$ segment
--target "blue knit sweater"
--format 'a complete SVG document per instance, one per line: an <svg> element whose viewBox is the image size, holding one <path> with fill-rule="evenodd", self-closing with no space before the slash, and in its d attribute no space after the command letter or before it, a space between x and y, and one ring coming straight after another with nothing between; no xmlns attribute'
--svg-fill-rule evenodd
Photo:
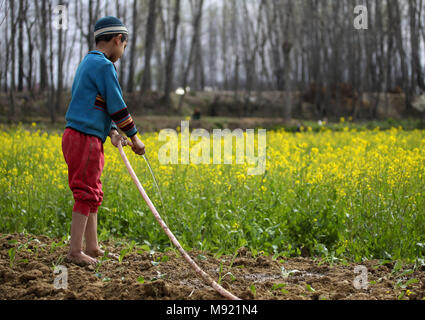
<svg viewBox="0 0 425 320"><path fill-rule="evenodd" d="M65 117L67 122L66 126L86 134L99 137L104 144L109 134L111 129L119 127L129 138L137 133L136 127L123 99L121 88L119 84L116 70L114 65L101 51L90 51L80 64L77 70L72 87L72 97Z"/></svg>

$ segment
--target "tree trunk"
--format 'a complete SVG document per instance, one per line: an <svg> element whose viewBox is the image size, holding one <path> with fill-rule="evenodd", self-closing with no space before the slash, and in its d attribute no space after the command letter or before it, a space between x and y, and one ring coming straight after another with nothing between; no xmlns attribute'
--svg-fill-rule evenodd
<svg viewBox="0 0 425 320"><path fill-rule="evenodd" d="M164 84L164 67L162 51L161 39L158 36L158 39L156 39L156 43L154 47L155 52L156 64L156 71L157 69L156 76L156 87L158 91L163 90Z"/></svg>
<svg viewBox="0 0 425 320"><path fill-rule="evenodd" d="M10 13L11 19L10 18L11 26L11 32L10 36L11 40L11 76L11 83L9 93L9 101L10 109L8 113L8 122L11 123L15 116L15 101L14 97L15 89L15 40L16 29L15 12L15 0L10 0L10 7L11 15Z"/></svg>
<svg viewBox="0 0 425 320"><path fill-rule="evenodd" d="M47 0L41 0L41 9L39 6L39 1L35 1L36 9L38 16L42 18L38 20L38 27L40 38L39 63L39 74L40 76L39 91L43 93L46 89L48 84L48 70L46 54L47 44L47 29L48 25L47 20L47 10L46 6L47 4Z"/></svg>
<svg viewBox="0 0 425 320"><path fill-rule="evenodd" d="M410 39L411 45L412 54L411 63L411 79L412 91L414 92L416 85L423 91L425 91L425 84L422 71L420 59L421 53L420 49L419 32L419 19L416 18L418 9L418 5L416 0L409 0Z"/></svg>
<svg viewBox="0 0 425 320"><path fill-rule="evenodd" d="M124 73L126 69L127 64L127 60L126 55L123 55L120 60L119 65L119 82L123 90L127 91L127 84L124 79ZM120 0L117 0L116 3L117 16L119 17L124 24L126 24L127 12L124 7L121 11L120 4Z"/></svg>
<svg viewBox="0 0 425 320"><path fill-rule="evenodd" d="M52 18L52 5L53 4L49 3L48 8L49 24L48 22L49 30L49 47L50 55L49 60L50 84L48 87L48 100L47 105L50 112L51 122L52 124L56 123L56 116L54 100L55 94L54 96L55 90L54 81L53 60L54 62L53 47L53 41Z"/></svg>
<svg viewBox="0 0 425 320"><path fill-rule="evenodd" d="M166 65L165 82L164 95L162 101L166 106L170 106L170 93L172 89L174 71L174 67L175 51L177 39L177 32L180 22L180 0L175 0L175 9L173 21L174 21L173 29L173 33L168 52L167 57Z"/></svg>
<svg viewBox="0 0 425 320"><path fill-rule="evenodd" d="M402 85L405 95L405 100L406 106L405 111L408 112L412 109L411 102L411 89L409 81L406 54L403 45L402 31L402 27L400 11L399 4L397 0L391 0L391 3L388 3L388 9L390 12L392 17L392 21L393 31L395 35L397 50L399 54L402 73Z"/></svg>
<svg viewBox="0 0 425 320"><path fill-rule="evenodd" d="M146 27L145 50L145 63L144 70L141 87L141 94L143 95L147 90L151 90L151 58L154 47L155 41L156 15L157 16L156 10L157 2L156 0L149 0L149 11L147 23Z"/></svg>
<svg viewBox="0 0 425 320"><path fill-rule="evenodd" d="M58 31L58 47L57 62L58 66L57 71L57 82L56 95L55 112L60 115L60 111L62 102L63 80L63 58L62 54L63 48L62 50L63 44L63 30L61 27Z"/></svg>
<svg viewBox="0 0 425 320"><path fill-rule="evenodd" d="M28 18L25 21L26 30L27 32L28 52L27 57L28 55L28 72L26 76L28 90L30 90L32 96L34 94L33 89L33 57L34 45L32 37L33 36L32 31L33 27L36 22L35 18L31 23ZM28 2L29 1L25 0L26 4L26 8L28 6Z"/></svg>
<svg viewBox="0 0 425 320"><path fill-rule="evenodd" d="M292 101L291 97L292 95L291 72L291 63L290 56L293 45L293 40L294 38L293 33L294 31L292 19L292 15L293 9L291 1L288 1L286 9L285 7L286 18L283 22L281 19L280 25L284 27L283 32L284 37L282 46L284 65L284 90L283 88L285 98L284 101L285 102L284 109L284 119L287 121L291 120L292 116ZM283 19L283 16L280 18Z"/></svg>
<svg viewBox="0 0 425 320"><path fill-rule="evenodd" d="M203 4L203 0L196 0L199 1L197 11L194 12L193 29L193 33L188 61L186 65L183 77L183 81L182 84L184 92L180 97L178 108L178 113L181 113L187 85L189 73L192 65L194 55L199 37L200 26L202 14Z"/></svg>
<svg viewBox="0 0 425 320"><path fill-rule="evenodd" d="M18 91L21 92L23 91L24 69L23 48L24 47L23 40L23 25L25 17L25 15L24 0L19 0L18 22Z"/></svg>
<svg viewBox="0 0 425 320"><path fill-rule="evenodd" d="M221 25L222 30L221 34L222 52L222 61L223 59L222 68L222 72L223 80L222 87L225 91L229 90L229 86L228 71L227 72L228 64L227 56L228 48L227 50L228 45L227 30L227 20L228 22L227 14L228 8L226 0L223 4L222 13L222 27Z"/></svg>
<svg viewBox="0 0 425 320"><path fill-rule="evenodd" d="M132 30L133 32L131 36L131 41L129 71L127 85L127 91L131 93L134 89L134 80L135 60L136 44L138 24L137 17L138 19L137 4L138 0L133 0L132 25Z"/></svg>
<svg viewBox="0 0 425 320"><path fill-rule="evenodd" d="M5 65L4 84L4 92L8 93L8 87L9 89L8 80L9 65L10 49L9 29L9 15L6 15L5 18L5 27L4 32L5 30L4 37L6 44L6 54Z"/></svg>

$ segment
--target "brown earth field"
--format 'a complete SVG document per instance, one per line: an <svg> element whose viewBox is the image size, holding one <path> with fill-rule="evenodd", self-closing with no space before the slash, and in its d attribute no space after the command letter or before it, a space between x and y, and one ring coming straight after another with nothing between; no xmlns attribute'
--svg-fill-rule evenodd
<svg viewBox="0 0 425 320"><path fill-rule="evenodd" d="M176 251L172 250L162 253L147 252L137 246L120 261L110 259L104 260L98 267L88 266L82 267L64 261L68 248L67 242L42 236L15 234L0 234L0 299L15 300L51 299L112 300L158 299L163 300L222 300L223 298L199 278L186 261ZM245 248L241 248L235 256L222 256L218 258L209 253L196 251L188 252L199 266L217 281L221 277L221 285L242 299L278 300L386 300L390 299L425 300L425 267L415 268L404 265L400 270L394 262L381 262L377 260L364 261L360 264L367 268L367 288L355 289L355 279L361 275L353 270L358 264L352 263L331 265L318 259L300 258L280 258L273 260L271 256L261 255L254 257ZM54 265L61 265L67 268L67 289L55 289L54 280L62 275L54 272ZM102 243L102 248L119 255L125 244L117 241L107 241Z"/></svg>

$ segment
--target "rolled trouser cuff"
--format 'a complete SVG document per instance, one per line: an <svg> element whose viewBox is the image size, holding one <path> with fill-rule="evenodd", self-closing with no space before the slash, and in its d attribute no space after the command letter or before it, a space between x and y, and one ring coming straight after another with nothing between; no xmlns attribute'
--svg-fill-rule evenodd
<svg viewBox="0 0 425 320"><path fill-rule="evenodd" d="M81 213L82 215L89 216L90 211L91 209L90 205L84 202L81 202L77 201L74 203L73 212Z"/></svg>

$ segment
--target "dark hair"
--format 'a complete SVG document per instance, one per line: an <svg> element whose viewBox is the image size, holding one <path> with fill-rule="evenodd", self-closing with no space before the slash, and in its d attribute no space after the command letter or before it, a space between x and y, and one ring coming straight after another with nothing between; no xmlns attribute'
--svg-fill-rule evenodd
<svg viewBox="0 0 425 320"><path fill-rule="evenodd" d="M128 35L124 33L117 33L113 34L109 34L101 35L97 37L96 37L95 41L96 45L101 41L109 42L110 41L116 36L120 35L120 34L122 35L121 42L123 42L127 40L128 39Z"/></svg>

